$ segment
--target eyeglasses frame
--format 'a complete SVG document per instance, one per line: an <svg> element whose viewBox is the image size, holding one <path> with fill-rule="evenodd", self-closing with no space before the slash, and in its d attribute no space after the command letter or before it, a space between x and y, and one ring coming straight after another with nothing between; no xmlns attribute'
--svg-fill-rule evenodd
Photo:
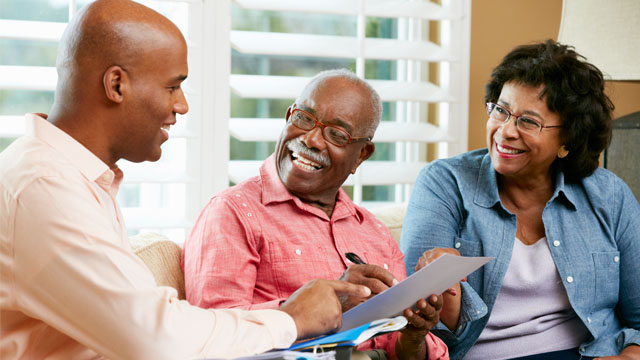
<svg viewBox="0 0 640 360"><path fill-rule="evenodd" d="M508 115L506 119L501 124L506 125L512 117L514 119L515 125L518 130L522 130L518 126L519 119L522 117L528 118L534 121L540 125L540 129L537 133L524 131L525 133L529 133L537 135L540 134L543 129L548 128L560 128L565 126L563 125L555 125L547 126L543 125L535 119L531 118L526 115L514 115L510 110L503 106L493 102L487 102L486 105L488 116L492 119L497 120L492 117L491 113L496 106L504 110Z"/></svg>
<svg viewBox="0 0 640 360"><path fill-rule="evenodd" d="M340 147L344 147L352 143L358 142L362 142L371 141L373 137L353 137L344 129L340 127L334 125L326 124L318 120L315 116L308 112L302 109L296 108L296 104L294 102L287 110L286 117L286 121L289 122L292 115L294 111L299 111L315 121L314 127L310 129L305 129L301 128L291 121L292 125L301 130L309 132L320 126L322 135L324 140L336 146ZM348 138L347 142L342 145L336 144L325 137L324 130L326 128L332 128L343 132L347 134Z"/></svg>

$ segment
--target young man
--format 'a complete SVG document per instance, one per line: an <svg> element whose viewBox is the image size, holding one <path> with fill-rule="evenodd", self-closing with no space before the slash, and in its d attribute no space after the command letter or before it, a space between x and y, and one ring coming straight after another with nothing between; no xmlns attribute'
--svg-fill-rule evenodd
<svg viewBox="0 0 640 360"><path fill-rule="evenodd" d="M368 286L374 294L381 292L406 276L403 256L388 229L366 210L353 204L341 187L350 174L374 152L374 145L371 141L380 120L382 110L379 95L365 82L347 70L334 70L319 74L310 82L287 112L286 123L276 147L276 152L263 163L259 176L250 179L215 196L203 210L185 244L183 259L187 300L202 307L220 306L247 309L263 309L276 308L300 285L313 278L340 279ZM407 309L405 313L410 325L399 333L380 337L360 346L359 350L385 349L389 358L416 359L437 359L448 358L446 346L428 331L438 322L442 298L434 295L429 300L423 299L417 303L418 313ZM345 258L347 251L359 254L369 265L354 265ZM363 300L350 297L342 297L344 311Z"/></svg>
<svg viewBox="0 0 640 360"><path fill-rule="evenodd" d="M176 121L176 114L186 114L188 107L180 85L187 76L187 46L178 28L161 15L139 4L126 0L99 0L89 5L72 20L62 38L57 62L58 80L54 105L48 117L42 114L27 115L28 133L0 154L0 357L4 360L23 358L54 358L173 359L212 357L225 358L248 355L278 347L288 347L296 339L322 334L340 326L342 309L337 295L369 296L369 289L340 281L313 281L306 284L276 311L204 310L179 300L174 289L156 285L151 273L131 251L121 213L115 199L123 174L115 163L122 158L135 162L159 160L161 145L168 137L168 130Z"/></svg>

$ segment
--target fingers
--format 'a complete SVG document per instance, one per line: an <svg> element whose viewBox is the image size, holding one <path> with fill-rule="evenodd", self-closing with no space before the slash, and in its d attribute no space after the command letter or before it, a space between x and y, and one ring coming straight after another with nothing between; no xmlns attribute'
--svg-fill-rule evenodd
<svg viewBox="0 0 640 360"><path fill-rule="evenodd" d="M371 290L369 287L344 281L338 280L324 280L328 286L332 287L335 292L337 296L346 296L367 297L371 295Z"/></svg>
<svg viewBox="0 0 640 360"><path fill-rule="evenodd" d="M339 279L352 283L366 286L371 289L372 293L375 294L379 293L398 283L398 282L390 272L376 265L363 264L365 265L351 265Z"/></svg>
<svg viewBox="0 0 640 360"><path fill-rule="evenodd" d="M323 280L317 279L309 282L294 292L280 308L280 310L288 313L295 322L298 335L298 339L302 339L324 334L337 328L341 325L342 317L342 307L338 297L340 295L364 297L368 297L371 293L370 289L364 286L337 280Z"/></svg>
<svg viewBox="0 0 640 360"><path fill-rule="evenodd" d="M442 307L444 302L442 296L432 295L431 295L429 299L429 304L434 307L437 311L441 310Z"/></svg>
<svg viewBox="0 0 640 360"><path fill-rule="evenodd" d="M445 293L450 295L455 296L457 295L457 292L455 288L453 287L449 288L445 291Z"/></svg>
<svg viewBox="0 0 640 360"><path fill-rule="evenodd" d="M445 254L450 254L456 256L460 256L460 252L455 249L451 248L434 248L424 252L420 258L419 258L417 263L415 267L415 271L419 270L435 260Z"/></svg>
<svg viewBox="0 0 640 360"><path fill-rule="evenodd" d="M432 295L427 299L419 299L416 304L417 310L405 309L403 314L407 319L410 325L417 331L428 332L439 320L439 313L443 304L442 296Z"/></svg>
<svg viewBox="0 0 640 360"><path fill-rule="evenodd" d="M397 282L391 273L376 265L358 264L350 266L342 275L339 279L350 283L364 286L370 290L369 294L364 297L362 295L350 296L338 293L343 312L350 309L366 300L366 296L373 296L384 291Z"/></svg>

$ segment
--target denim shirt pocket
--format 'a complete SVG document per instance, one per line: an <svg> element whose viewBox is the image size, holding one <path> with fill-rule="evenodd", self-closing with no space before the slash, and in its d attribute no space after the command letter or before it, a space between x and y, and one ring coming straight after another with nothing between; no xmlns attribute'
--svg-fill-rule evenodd
<svg viewBox="0 0 640 360"><path fill-rule="evenodd" d="M592 297L594 304L594 310L605 308L614 308L618 302L619 292L619 284L620 278L619 269L620 251L610 251L606 252L595 252L591 254L594 262L595 293Z"/></svg>
<svg viewBox="0 0 640 360"><path fill-rule="evenodd" d="M455 236L454 239L454 249L460 252L461 256L467 256L471 257L482 256L482 245L480 242L476 241L465 240L465 239Z"/></svg>
<svg viewBox="0 0 640 360"><path fill-rule="evenodd" d="M462 256L472 257L483 256L482 252L483 250L482 244L478 241L474 241L466 240L462 238L455 236L454 239L454 249L458 250ZM484 269L482 268L470 274L467 278L467 281L471 284L477 286L482 283L482 276ZM476 290L480 288L476 288Z"/></svg>

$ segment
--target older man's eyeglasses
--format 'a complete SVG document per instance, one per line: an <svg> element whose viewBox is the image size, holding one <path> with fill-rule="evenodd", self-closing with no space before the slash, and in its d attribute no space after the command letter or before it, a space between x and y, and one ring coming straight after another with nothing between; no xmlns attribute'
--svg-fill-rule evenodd
<svg viewBox="0 0 640 360"><path fill-rule="evenodd" d="M488 114L491 120L506 124L510 118L514 119L516 127L522 132L534 135L539 135L544 128L558 128L563 127L562 125L544 126L537 120L526 115L518 116L514 115L507 109L502 106L488 101L486 104Z"/></svg>
<svg viewBox="0 0 640 360"><path fill-rule="evenodd" d="M343 147L354 142L371 141L372 137L366 137L354 138L345 130L337 126L325 124L316 119L313 115L303 110L295 108L295 103L288 110L289 119L294 126L302 130L311 131L317 127L321 127L324 139L330 143L339 147Z"/></svg>

